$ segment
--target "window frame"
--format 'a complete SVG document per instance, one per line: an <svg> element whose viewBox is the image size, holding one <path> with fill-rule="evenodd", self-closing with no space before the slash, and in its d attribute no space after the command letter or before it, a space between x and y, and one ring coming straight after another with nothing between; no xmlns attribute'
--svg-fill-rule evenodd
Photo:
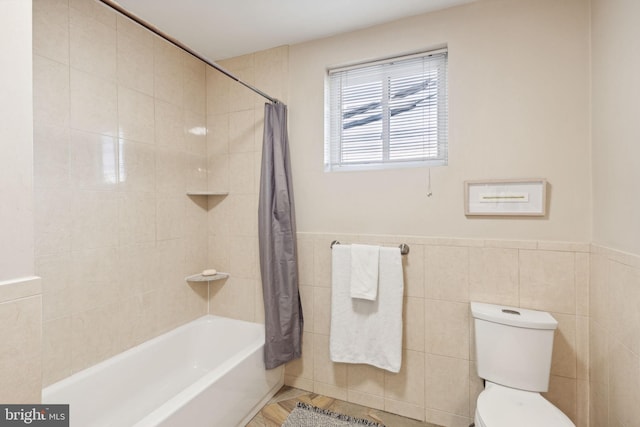
<svg viewBox="0 0 640 427"><path fill-rule="evenodd" d="M343 67L328 68L325 95L326 116L325 123L324 163L325 171L342 171L388 169L393 168L442 166L448 164L448 48L427 51L360 63ZM409 63L404 69L415 67L415 59L436 62L437 77L435 89L437 93L435 123L429 122L436 135L436 142L428 145L437 152L434 156L402 160L390 158L390 151L393 146L391 127L393 120L390 104L392 96L389 90L391 79L398 79L401 72L392 67L399 63ZM335 74L346 73L352 70L359 71L375 68L380 67L380 76L367 81L374 84L379 79L381 87L381 96L380 101L382 129L380 133L382 142L382 159L374 160L353 161L343 160L344 140L344 126L346 122L343 98L346 87L336 83ZM423 155L430 148L423 148ZM391 67L390 71L384 67ZM339 113L335 111L339 107Z"/></svg>

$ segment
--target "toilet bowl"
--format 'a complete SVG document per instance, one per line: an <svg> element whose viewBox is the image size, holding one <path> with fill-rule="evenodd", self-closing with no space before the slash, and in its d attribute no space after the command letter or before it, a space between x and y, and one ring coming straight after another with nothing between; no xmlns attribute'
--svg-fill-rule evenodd
<svg viewBox="0 0 640 427"><path fill-rule="evenodd" d="M485 389L478 397L475 418L475 427L575 427L572 421L539 393L548 391L554 334L558 322L547 312L472 302L471 310L474 321L476 344L476 364L479 377L485 379Z"/></svg>
<svg viewBox="0 0 640 427"><path fill-rule="evenodd" d="M575 427L571 420L561 411L538 393L534 392L519 390L487 382L485 389L478 397L474 422L476 427Z"/></svg>

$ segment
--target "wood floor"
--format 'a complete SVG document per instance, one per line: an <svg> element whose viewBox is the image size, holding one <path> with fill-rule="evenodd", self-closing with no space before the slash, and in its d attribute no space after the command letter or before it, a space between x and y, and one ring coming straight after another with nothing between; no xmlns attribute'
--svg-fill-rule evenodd
<svg viewBox="0 0 640 427"><path fill-rule="evenodd" d="M382 411L343 401L286 386L284 386L245 427L280 427L299 401L327 410L373 421L383 424L389 427L439 427L433 424L418 421Z"/></svg>

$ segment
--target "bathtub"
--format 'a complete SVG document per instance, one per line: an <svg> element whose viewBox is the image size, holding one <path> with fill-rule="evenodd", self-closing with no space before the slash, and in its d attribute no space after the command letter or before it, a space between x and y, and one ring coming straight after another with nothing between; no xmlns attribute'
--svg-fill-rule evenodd
<svg viewBox="0 0 640 427"><path fill-rule="evenodd" d="M264 325L207 315L42 389L42 402L70 404L70 423L71 427L106 426L122 427L131 426L141 427L160 426L166 427L203 426L228 427L244 426L277 391L283 385L283 367L266 371L263 363Z"/></svg>

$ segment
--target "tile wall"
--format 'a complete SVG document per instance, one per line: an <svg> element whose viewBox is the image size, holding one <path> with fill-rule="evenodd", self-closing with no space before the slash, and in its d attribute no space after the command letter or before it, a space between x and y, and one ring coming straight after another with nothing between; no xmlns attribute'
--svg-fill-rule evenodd
<svg viewBox="0 0 640 427"><path fill-rule="evenodd" d="M441 425L467 427L472 421L477 396L482 389L482 383L476 375L472 318L470 314L469 301L487 302L550 311L560 324L555 337L550 390L545 395L570 417L579 426L587 426L588 410L589 244L572 243L421 238L409 236L369 236L299 233L298 238L301 293L305 318L303 359L287 364L284 381L289 385ZM404 257L405 290L404 309L403 367L400 373L394 374L369 366L334 363L329 360L331 259L330 242L334 240L372 244L395 245L406 241L411 247L410 253Z"/></svg>
<svg viewBox="0 0 640 427"><path fill-rule="evenodd" d="M41 390L40 377L42 363L41 359L42 303L40 278L35 277L0 282L0 337L2 337L2 346L0 350L0 402L8 404L39 403Z"/></svg>
<svg viewBox="0 0 640 427"><path fill-rule="evenodd" d="M596 427L618 426L629 427L638 425L640 417L640 332L640 257L593 244L591 259L590 315L590 350L589 354L590 370L590 425Z"/></svg>
<svg viewBox="0 0 640 427"><path fill-rule="evenodd" d="M225 192L226 196L209 196L208 232L209 240L208 250L210 267L230 273L230 278L224 281L213 282L210 286L210 311L215 314L251 321L264 322L264 312L258 253L258 204L264 117L265 99L212 69L207 70L207 107L209 190ZM288 82L288 47L284 46L219 62L222 66L244 81L259 88L266 93L286 103Z"/></svg>
<svg viewBox="0 0 640 427"><path fill-rule="evenodd" d="M206 65L92 0L33 0L35 232L36 274L42 277L43 387L207 312L207 286L186 284L183 277L204 270L207 259L207 200L187 196L185 191L206 189Z"/></svg>

